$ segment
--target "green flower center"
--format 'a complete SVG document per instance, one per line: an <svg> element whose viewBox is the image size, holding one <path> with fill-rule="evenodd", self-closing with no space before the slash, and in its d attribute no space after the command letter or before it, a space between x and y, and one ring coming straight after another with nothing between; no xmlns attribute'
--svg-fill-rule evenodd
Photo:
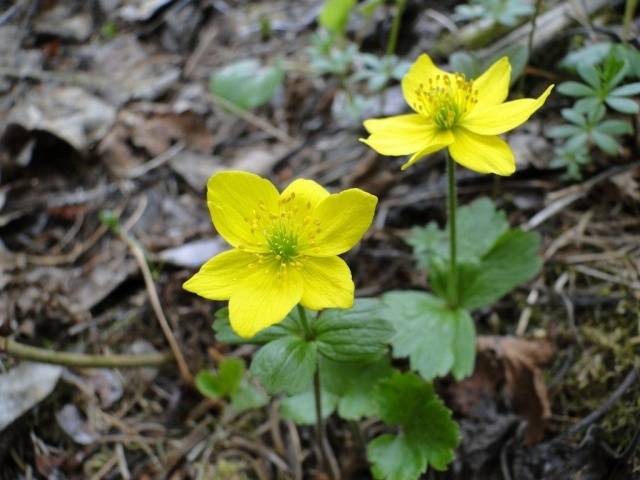
<svg viewBox="0 0 640 480"><path fill-rule="evenodd" d="M452 76L446 75L438 75L428 78L427 83L420 83L415 92L419 102L417 106L418 113L429 118L440 128L444 130L449 130L456 126L460 120L477 102L478 89L473 90L473 82L465 79L464 75L457 73Z"/></svg>
<svg viewBox="0 0 640 480"><path fill-rule="evenodd" d="M282 226L278 226L274 230L270 232L266 239L268 247L272 254L282 263L286 264L294 261L298 254L298 239L296 235Z"/></svg>

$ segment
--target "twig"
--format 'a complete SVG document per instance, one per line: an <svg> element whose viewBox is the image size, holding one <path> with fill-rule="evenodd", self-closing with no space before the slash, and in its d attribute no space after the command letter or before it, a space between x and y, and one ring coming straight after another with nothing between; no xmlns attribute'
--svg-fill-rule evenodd
<svg viewBox="0 0 640 480"><path fill-rule="evenodd" d="M632 368L626 376L624 380L612 394L607 398L603 404L591 413L579 421L558 437L561 439L575 434L586 428L590 425L600 420L615 404L624 394L628 389L637 379L638 375L636 369Z"/></svg>
<svg viewBox="0 0 640 480"><path fill-rule="evenodd" d="M157 293L152 275L146 260L144 252L139 243L132 238L126 231L118 230L120 236L128 245L138 264L142 274L152 307L166 339L170 346L178 366L182 379L189 384L193 384L193 377L190 371L176 339L164 313Z"/></svg>
<svg viewBox="0 0 640 480"><path fill-rule="evenodd" d="M262 130L286 144L290 146L296 145L297 141L285 132L261 117L259 117L250 112L239 107L233 103L211 92L211 97L214 103L215 104L227 110L236 116Z"/></svg>
<svg viewBox="0 0 640 480"><path fill-rule="evenodd" d="M19 359L79 368L129 368L158 366L166 363L173 358L169 352L161 353L128 355L124 354L112 355L97 355L76 353L55 351L47 349L25 345L7 337L0 336L0 351Z"/></svg>
<svg viewBox="0 0 640 480"><path fill-rule="evenodd" d="M133 168L126 173L126 178L131 179L137 178L163 165L173 159L177 155L184 150L185 146L182 142L178 142L154 158L135 168Z"/></svg>

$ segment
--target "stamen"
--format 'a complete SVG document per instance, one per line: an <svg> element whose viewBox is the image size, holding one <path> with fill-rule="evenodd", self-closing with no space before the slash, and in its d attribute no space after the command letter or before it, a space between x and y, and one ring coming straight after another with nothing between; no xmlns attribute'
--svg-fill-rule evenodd
<svg viewBox="0 0 640 480"><path fill-rule="evenodd" d="M442 129L449 130L456 126L460 120L477 102L478 90L473 88L473 82L465 79L464 75L457 73L453 75L438 75L426 79L426 83L420 83L414 92L419 101L416 106L418 113L433 120L436 125Z"/></svg>

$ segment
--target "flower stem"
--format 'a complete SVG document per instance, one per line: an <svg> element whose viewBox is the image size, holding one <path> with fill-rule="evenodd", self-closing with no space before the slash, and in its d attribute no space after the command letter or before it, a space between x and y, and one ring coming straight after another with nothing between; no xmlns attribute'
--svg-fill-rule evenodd
<svg viewBox="0 0 640 480"><path fill-rule="evenodd" d="M406 4L406 0L396 0L396 10L388 40L386 54L388 56L394 55L396 48L397 44L397 40L402 17Z"/></svg>
<svg viewBox="0 0 640 480"><path fill-rule="evenodd" d="M298 303L297 307L301 324L303 329L305 340L309 340L311 338L312 334L304 307L299 304Z"/></svg>
<svg viewBox="0 0 640 480"><path fill-rule="evenodd" d="M446 153L447 161L448 189L447 201L448 207L449 248L450 270L449 280L450 304L451 308L457 306L458 300L457 259L457 245L456 222L456 211L457 207L455 167L455 162L448 153Z"/></svg>
<svg viewBox="0 0 640 480"><path fill-rule="evenodd" d="M320 374L320 366L317 362L313 380L314 396L314 402L316 417L316 442L321 454L321 462L325 472L330 472L330 465L325 445L326 443L324 425L322 413L322 396ZM297 308L299 313L300 323L301 323L306 341L312 340L313 336L304 307L298 304Z"/></svg>

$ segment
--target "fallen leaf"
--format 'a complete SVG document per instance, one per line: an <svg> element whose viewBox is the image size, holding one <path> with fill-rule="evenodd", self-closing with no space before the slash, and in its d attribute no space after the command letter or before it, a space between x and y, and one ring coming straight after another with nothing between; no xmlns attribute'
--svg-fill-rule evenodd
<svg viewBox="0 0 640 480"><path fill-rule="evenodd" d="M0 375L0 432L29 410L47 397L54 389L63 370L60 366L28 362L24 362L11 369L6 373Z"/></svg>

